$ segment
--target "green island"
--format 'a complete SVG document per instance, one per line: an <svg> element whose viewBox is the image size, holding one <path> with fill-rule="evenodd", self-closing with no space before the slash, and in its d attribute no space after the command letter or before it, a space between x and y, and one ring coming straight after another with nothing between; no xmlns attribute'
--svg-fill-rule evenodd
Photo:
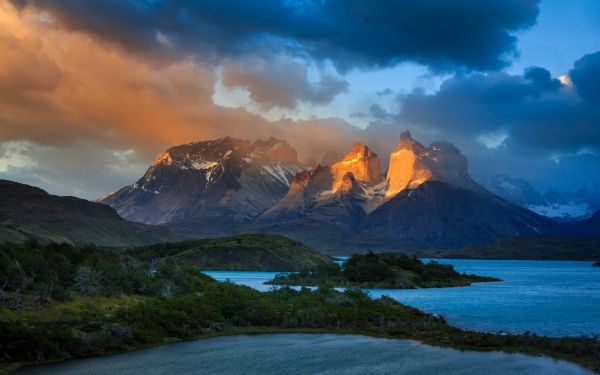
<svg viewBox="0 0 600 375"><path fill-rule="evenodd" d="M596 267L600 267L600 261L597 261L593 263L593 266Z"/></svg>
<svg viewBox="0 0 600 375"><path fill-rule="evenodd" d="M248 287L217 281L199 272L196 266L136 256L134 252L108 250L95 247L60 244L41 245L34 241L18 244L0 244L0 372L9 372L25 366L128 351L180 341L227 335L284 332L359 334L377 337L417 340L427 344L469 350L518 352L533 355L543 355L575 362L591 370L600 371L600 341L594 337L572 337L554 338L528 334L496 334L470 331L450 326L443 318L425 313L386 297L373 299L360 290L349 288L342 292L329 288L295 290L284 286L262 293Z"/></svg>
<svg viewBox="0 0 600 375"><path fill-rule="evenodd" d="M452 265L441 264L435 261L425 263L418 259L397 253L387 253L377 254L370 252L366 254L354 254L340 267L336 264L323 265L313 270L305 269L297 273L283 273L276 275L274 279L266 283L273 285L335 287L377 289L408 289L468 286L475 282L493 282L502 280L492 277L488 277L469 274L462 274L455 271Z"/></svg>

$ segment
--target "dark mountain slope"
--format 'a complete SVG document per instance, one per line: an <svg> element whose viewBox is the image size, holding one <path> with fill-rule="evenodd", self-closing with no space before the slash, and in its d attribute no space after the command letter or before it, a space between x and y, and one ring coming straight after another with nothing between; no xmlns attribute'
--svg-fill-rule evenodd
<svg viewBox="0 0 600 375"><path fill-rule="evenodd" d="M593 237L600 236L600 211L598 211L588 219L579 222L573 223L572 227L569 228L569 234L577 236L586 236Z"/></svg>
<svg viewBox="0 0 600 375"><path fill-rule="evenodd" d="M452 247L461 247L468 244L477 244L490 243L498 239L523 234L551 233L561 230L558 225L534 213L506 201L488 192L471 190L436 181L428 181L413 189L405 189L367 216L359 229L364 232L388 236L407 242Z"/></svg>
<svg viewBox="0 0 600 375"><path fill-rule="evenodd" d="M47 194L44 190L35 187L6 180L0 180L0 242L17 242L29 239L34 239L45 242L92 243L100 246L117 247L123 247L153 243L177 238L164 228L158 228L129 222L119 216L115 210L108 206L73 197L64 197Z"/></svg>

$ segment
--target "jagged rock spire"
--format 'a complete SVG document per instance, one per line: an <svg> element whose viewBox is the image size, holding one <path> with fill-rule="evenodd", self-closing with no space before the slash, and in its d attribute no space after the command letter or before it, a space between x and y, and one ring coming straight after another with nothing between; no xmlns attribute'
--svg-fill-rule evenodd
<svg viewBox="0 0 600 375"><path fill-rule="evenodd" d="M434 142L428 148L413 139L408 129L400 134L400 142L390 156L390 162L386 177L388 184L388 189L385 197L391 197L408 188L414 188L427 181L434 180L448 182L458 186L474 189L479 188L468 175L466 158L452 144L445 142Z"/></svg>
<svg viewBox="0 0 600 375"><path fill-rule="evenodd" d="M356 180L377 184L382 181L381 167L379 157L368 147L360 143L356 143L351 150L347 153L337 162L331 166L331 170L333 177L332 190L336 191L341 187L344 177L347 173L351 173Z"/></svg>

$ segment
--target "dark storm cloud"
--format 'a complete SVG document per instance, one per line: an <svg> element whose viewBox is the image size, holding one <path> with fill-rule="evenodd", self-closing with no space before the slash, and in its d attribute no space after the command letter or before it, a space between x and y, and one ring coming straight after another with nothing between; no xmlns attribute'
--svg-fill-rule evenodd
<svg viewBox="0 0 600 375"><path fill-rule="evenodd" d="M570 72L570 76L574 85L576 86L578 92L581 96L597 105L600 105L600 51L595 53L586 55L574 63L574 68Z"/></svg>
<svg viewBox="0 0 600 375"><path fill-rule="evenodd" d="M543 68L537 67L532 67L527 69L524 73L524 77L529 83L531 87L532 91L532 95L541 94L555 90L561 87L561 82L557 79L552 79L549 71Z"/></svg>
<svg viewBox="0 0 600 375"><path fill-rule="evenodd" d="M390 88L385 88L387 89L381 90L376 92L376 95L381 97L382 96L390 95L393 94L394 91Z"/></svg>
<svg viewBox="0 0 600 375"><path fill-rule="evenodd" d="M341 71L354 67L382 67L408 60L427 65L434 71L445 71L461 68L480 70L493 70L503 67L517 52L513 32L527 28L534 23L538 14L539 0L454 0L450 1L428 0L421 1L403 0L335 0L323 1L263 0L259 2L226 0L215 1L107 0L11 0L20 7L31 5L47 10L67 28L85 32L130 49L160 58L170 58L177 56L199 55L205 59L242 56L250 54L280 53L304 56L320 61L329 58Z"/></svg>
<svg viewBox="0 0 600 375"><path fill-rule="evenodd" d="M585 56L576 62L574 69L569 72L574 85L564 84L552 78L547 70L537 67L527 69L523 75L511 75L504 73L474 74L454 77L445 81L438 92L429 95L417 90L402 97L402 110L399 119L432 132L439 132L451 139L461 138L468 139L486 136L490 139L506 136L505 145L513 150L518 149L536 152L541 150L547 153L579 153L600 150L600 85L597 80L600 69L600 53Z"/></svg>
<svg viewBox="0 0 600 375"><path fill-rule="evenodd" d="M375 103L370 106L369 111L372 117L377 120L388 119L392 116L392 115L379 105Z"/></svg>

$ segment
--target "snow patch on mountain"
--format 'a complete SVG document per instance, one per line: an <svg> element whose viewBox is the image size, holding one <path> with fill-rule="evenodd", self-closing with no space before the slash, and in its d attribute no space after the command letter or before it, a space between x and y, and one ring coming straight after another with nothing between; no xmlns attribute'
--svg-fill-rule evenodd
<svg viewBox="0 0 600 375"><path fill-rule="evenodd" d="M559 192L553 191L542 194L531 184L522 178L512 177L504 175L497 175L492 177L478 177L477 180L485 187L489 190L505 199L521 206L535 212L540 215L555 219L564 220L577 220L584 219L592 215L596 208L590 198L593 194L589 194L585 191L567 192Z"/></svg>
<svg viewBox="0 0 600 375"><path fill-rule="evenodd" d="M192 164L192 168L198 170L206 170L214 167L220 163L216 161L195 161L190 164Z"/></svg>
<svg viewBox="0 0 600 375"><path fill-rule="evenodd" d="M591 216L594 212L593 208L586 202L567 202L569 203L553 204L548 203L543 205L529 205L527 208L543 216L551 218L566 220L574 220L585 219Z"/></svg>
<svg viewBox="0 0 600 375"><path fill-rule="evenodd" d="M278 162L268 164L260 166L266 173L275 178L283 183L287 186L289 186L291 177L302 170L298 166L295 167L291 165L284 165Z"/></svg>

